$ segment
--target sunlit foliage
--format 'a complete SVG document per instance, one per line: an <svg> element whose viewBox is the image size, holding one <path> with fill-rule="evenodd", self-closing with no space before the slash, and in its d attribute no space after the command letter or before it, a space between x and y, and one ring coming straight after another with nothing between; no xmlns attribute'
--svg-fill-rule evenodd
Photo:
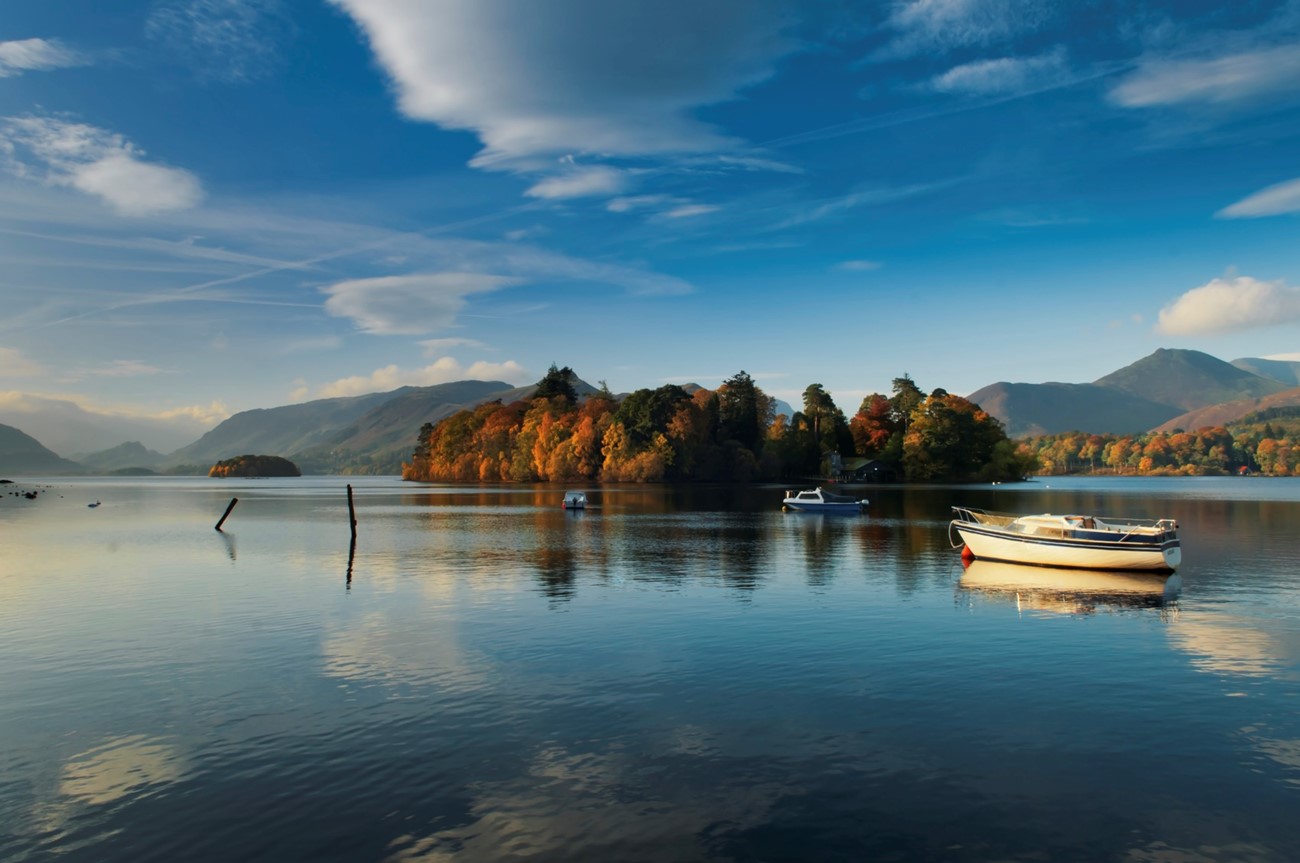
<svg viewBox="0 0 1300 863"><path fill-rule="evenodd" d="M1192 431L1155 432L1135 435L1092 435L1074 432L1029 439L1021 445L1036 453L1044 474L1091 473L1130 475L1214 475L1249 473L1273 476L1300 476L1300 423L1273 414L1270 420L1259 421L1259 417L1249 417L1228 427L1207 427Z"/></svg>
<svg viewBox="0 0 1300 863"><path fill-rule="evenodd" d="M905 468L909 480L1015 479L1032 470L1034 457L1007 439L1000 423L971 403L938 389L926 398L908 375L894 380L894 398L873 394L849 421L819 383L805 389L801 413L775 415L775 401L742 370L714 391L699 389L691 393L676 385L637 390L618 402L605 386L582 401L571 395L573 371L552 367L541 383L551 382L529 401L485 404L420 428L410 463L403 466L403 479L451 482L561 482L752 481L829 475L836 456L877 458Z"/></svg>

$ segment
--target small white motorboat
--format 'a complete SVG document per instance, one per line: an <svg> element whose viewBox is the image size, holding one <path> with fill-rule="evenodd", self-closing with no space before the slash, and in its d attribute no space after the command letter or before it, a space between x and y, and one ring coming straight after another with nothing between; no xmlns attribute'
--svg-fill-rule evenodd
<svg viewBox="0 0 1300 863"><path fill-rule="evenodd" d="M585 492L579 491L567 491L562 502L562 508L568 510L581 510L586 508L587 500Z"/></svg>
<svg viewBox="0 0 1300 863"><path fill-rule="evenodd" d="M954 529L964 544L963 557L1046 566L1103 570L1130 570L1173 571L1182 562L1177 523L1172 519L1153 520L1072 515L1019 515L991 512L977 508L952 506L955 517L949 524L950 543Z"/></svg>
<svg viewBox="0 0 1300 863"><path fill-rule="evenodd" d="M817 512L859 513L868 505L868 499L858 499L851 496L834 494L818 488L796 492L787 490L782 507L798 511Z"/></svg>

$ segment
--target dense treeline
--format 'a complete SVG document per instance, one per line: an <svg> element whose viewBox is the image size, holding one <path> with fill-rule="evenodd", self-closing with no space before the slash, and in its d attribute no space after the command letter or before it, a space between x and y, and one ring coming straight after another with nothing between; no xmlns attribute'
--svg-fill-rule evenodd
<svg viewBox="0 0 1300 863"><path fill-rule="evenodd" d="M1300 422L1278 427L1268 421L1287 417L1275 410L1266 417L1259 415L1228 427L1209 427L1193 431L1154 432L1136 435L1093 435L1075 432L1038 437L1025 441L1023 446L1038 458L1041 474L1059 474L1084 472L1134 475L1211 475L1256 473L1273 476L1300 476Z"/></svg>
<svg viewBox="0 0 1300 863"><path fill-rule="evenodd" d="M213 465L208 472L209 477L294 477L302 475L300 469L291 461L282 457L266 455L242 455L233 458L220 461Z"/></svg>
<svg viewBox="0 0 1300 863"><path fill-rule="evenodd" d="M857 414L849 420L818 383L803 392L803 411L777 415L774 401L742 370L714 390L699 389L691 393L676 385L639 390L619 401L604 387L580 401L573 387L573 370L552 366L529 402L488 403L421 428L411 463L402 465L404 480L465 482L602 481L748 481L828 474L832 455L869 457L897 465L909 480L1013 479L1032 471L1033 460L1008 440L1000 423L971 402L938 389L926 397L906 374L894 381L892 398L876 393L864 400Z"/></svg>

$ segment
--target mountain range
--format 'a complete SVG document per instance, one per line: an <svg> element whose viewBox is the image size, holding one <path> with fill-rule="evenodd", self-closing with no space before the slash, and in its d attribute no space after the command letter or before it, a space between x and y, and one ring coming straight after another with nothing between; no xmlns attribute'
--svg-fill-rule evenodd
<svg viewBox="0 0 1300 863"><path fill-rule="evenodd" d="M392 391L245 411L233 415L190 443L164 455L136 440L66 460L19 428L0 424L0 472L11 474L100 473L130 469L202 472L218 461L245 454L281 455L294 461L306 473L399 473L401 462L410 458L420 426L495 399L507 403L529 397L536 386L514 387L502 381L462 381L426 387L405 387ZM1221 425L1271 407L1300 405L1300 362L1248 358L1225 362L1200 351L1163 349L1090 383L994 383L967 397L1001 420L1012 437L1077 431L1119 434ZM579 380L575 386L581 396L596 390ZM40 415L35 425L47 427L51 417ZM777 410L789 414L792 408L780 401ZM106 426L105 437L120 429ZM75 417L83 425L91 414ZM0 413L0 422L15 419Z"/></svg>
<svg viewBox="0 0 1300 863"><path fill-rule="evenodd" d="M1000 382L981 388L967 397L1003 422L1010 437L1020 437L1076 431L1100 434L1134 434L1158 429L1193 428L1230 422L1250 414L1264 399L1287 399L1282 394L1294 389L1300 399L1297 379L1300 375L1300 362L1240 358L1229 363L1195 350L1159 349L1149 356L1087 384L1053 383L1036 384ZM1221 408L1214 414L1199 413L1213 407ZM1201 421L1213 415L1214 422Z"/></svg>

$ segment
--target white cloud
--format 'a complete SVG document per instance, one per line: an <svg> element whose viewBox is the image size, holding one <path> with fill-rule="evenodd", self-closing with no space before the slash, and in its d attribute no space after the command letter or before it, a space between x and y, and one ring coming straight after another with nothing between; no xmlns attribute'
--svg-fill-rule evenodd
<svg viewBox="0 0 1300 863"><path fill-rule="evenodd" d="M690 115L695 108L730 100L741 90L770 76L775 59L797 47L780 33L789 16L782 4L769 0L621 0L552 0L546 3L515 3L508 0L446 0L437 4L407 0L329 0L355 19L394 86L400 109L406 116L476 133L485 147L473 163L484 166L544 155L586 153L617 157L718 150L730 142Z"/></svg>
<svg viewBox="0 0 1300 863"><path fill-rule="evenodd" d="M1246 276L1219 278L1189 291L1160 311L1156 331L1170 335L1195 335L1237 332L1292 323L1300 321L1300 288L1287 286L1281 280L1266 282Z"/></svg>
<svg viewBox="0 0 1300 863"><path fill-rule="evenodd" d="M469 295L494 291L522 283L518 278L463 272L451 272L382 277L345 281L321 289L330 296L324 306L331 316L351 318L362 331L382 335L419 335L451 326Z"/></svg>
<svg viewBox="0 0 1300 863"><path fill-rule="evenodd" d="M1300 352L1290 353L1272 354L1262 357L1262 359L1291 362L1300 362Z"/></svg>
<svg viewBox="0 0 1300 863"><path fill-rule="evenodd" d="M0 378L30 378L43 376L48 373L44 367L24 356L20 350L0 347Z"/></svg>
<svg viewBox="0 0 1300 863"><path fill-rule="evenodd" d="M1300 177L1263 189L1219 211L1216 215L1222 218L1251 218L1300 212Z"/></svg>
<svg viewBox="0 0 1300 863"><path fill-rule="evenodd" d="M845 271L853 272L872 271L880 268L881 264L875 261L858 259L860 260L848 260L836 265L835 269Z"/></svg>
<svg viewBox="0 0 1300 863"><path fill-rule="evenodd" d="M1067 72L1067 63L1064 50L1058 49L1051 52L1031 57L1009 57L973 62L955 67L931 79L929 86L937 92L981 95L1012 93L1031 90L1051 85Z"/></svg>
<svg viewBox="0 0 1300 863"><path fill-rule="evenodd" d="M558 199L607 195L615 195L622 191L628 182L625 172L601 166L576 169L568 169L564 173L541 180L526 191L525 195L546 199Z"/></svg>
<svg viewBox="0 0 1300 863"><path fill-rule="evenodd" d="M15 175L32 178L43 174L43 180L52 185L71 187L101 198L121 214L139 216L190 208L202 199L202 189L198 179L190 172L145 161L146 154L120 135L93 126L51 117L25 116L0 118L0 152L7 152L6 168Z"/></svg>
<svg viewBox="0 0 1300 863"><path fill-rule="evenodd" d="M359 395L374 392L384 392L404 386L427 386L464 380L501 380L518 386L533 380L533 376L513 360L500 363L475 362L466 369L454 358L446 356L423 368L402 369L395 365L390 365L365 375L354 376L337 380L319 387L316 394L317 399Z"/></svg>
<svg viewBox="0 0 1300 863"><path fill-rule="evenodd" d="M280 0L169 0L158 5L146 21L145 35L175 61L191 68L200 79L229 83L243 83L264 77L275 71L283 62L281 45L292 34L292 25Z"/></svg>
<svg viewBox="0 0 1300 863"><path fill-rule="evenodd" d="M88 60L81 55L67 47L57 40L49 40L38 38L0 42L0 78L16 76L26 71L43 71L88 65Z"/></svg>
<svg viewBox="0 0 1300 863"><path fill-rule="evenodd" d="M1120 106L1136 108L1195 103L1223 105L1262 96L1300 90L1300 44L1287 44L1258 50L1238 52L1205 59L1175 60L1156 58L1147 61L1140 68L1111 90L1109 98Z"/></svg>

